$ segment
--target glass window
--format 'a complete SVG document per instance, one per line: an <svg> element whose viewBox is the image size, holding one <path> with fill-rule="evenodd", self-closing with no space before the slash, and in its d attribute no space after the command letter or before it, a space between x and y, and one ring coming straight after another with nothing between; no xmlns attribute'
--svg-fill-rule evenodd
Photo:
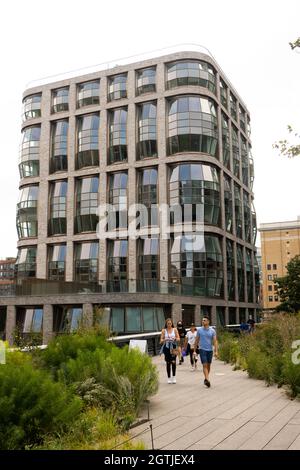
<svg viewBox="0 0 300 470"><path fill-rule="evenodd" d="M243 232L243 228L242 230L243 225L242 206L242 201L240 192L240 188L238 185L234 184L234 194L235 214L236 234L237 237L242 238Z"/></svg>
<svg viewBox="0 0 300 470"><path fill-rule="evenodd" d="M220 78L220 92L221 102L224 107L227 108L228 105L227 92L228 89L224 81Z"/></svg>
<svg viewBox="0 0 300 470"><path fill-rule="evenodd" d="M67 155L68 151L68 120L59 120L61 121L51 122L51 145L50 168L50 174L58 171L67 171L68 167Z"/></svg>
<svg viewBox="0 0 300 470"><path fill-rule="evenodd" d="M111 330L114 332L118 333L125 332L125 309L121 307L113 307L111 310Z"/></svg>
<svg viewBox="0 0 300 470"><path fill-rule="evenodd" d="M127 74L121 74L109 78L108 81L108 101L116 100L124 98L128 97L127 96Z"/></svg>
<svg viewBox="0 0 300 470"><path fill-rule="evenodd" d="M83 242L75 245L75 280L82 282L97 282L98 266L98 252L99 246L97 242Z"/></svg>
<svg viewBox="0 0 300 470"><path fill-rule="evenodd" d="M127 240L122 240L108 240L108 287L113 291L120 291L127 290L127 247L128 243Z"/></svg>
<svg viewBox="0 0 300 470"><path fill-rule="evenodd" d="M221 118L222 122L222 144L223 162L224 166L228 169L230 169L230 137L228 119L222 112Z"/></svg>
<svg viewBox="0 0 300 470"><path fill-rule="evenodd" d="M18 237L20 238L33 237L37 237L38 231L37 209L38 203L38 193L39 189L38 186L27 186L22 189L20 193L20 197L19 202L17 205L17 219L16 217Z"/></svg>
<svg viewBox="0 0 300 470"><path fill-rule="evenodd" d="M48 247L48 280L65 281L65 269L66 249L66 245L60 244L62 245L53 245Z"/></svg>
<svg viewBox="0 0 300 470"><path fill-rule="evenodd" d="M167 88L171 89L175 87L192 85L197 86L201 86L209 89L211 92L216 93L216 74L214 68L210 64L203 61L191 60L186 60L184 61L179 61L167 64Z"/></svg>
<svg viewBox="0 0 300 470"><path fill-rule="evenodd" d="M88 115L84 115L77 118L77 153L76 168L78 169L90 166L99 166L99 127L100 119L98 114L90 114Z"/></svg>
<svg viewBox="0 0 300 470"><path fill-rule="evenodd" d="M140 332L141 330L141 315L140 308L138 307L128 307L130 306L126 307L126 328L127 332Z"/></svg>
<svg viewBox="0 0 300 470"><path fill-rule="evenodd" d="M231 127L232 145L233 168L234 174L235 176L240 177L240 154L239 141L238 132L236 128L232 125Z"/></svg>
<svg viewBox="0 0 300 470"><path fill-rule="evenodd" d="M79 108L90 105L97 105L100 103L100 99L99 95L100 91L99 89L100 83L99 79L87 82L77 85L77 108Z"/></svg>
<svg viewBox="0 0 300 470"><path fill-rule="evenodd" d="M25 121L29 119L37 118L41 117L41 102L42 94L35 94L24 98L23 103L23 121Z"/></svg>
<svg viewBox="0 0 300 470"><path fill-rule="evenodd" d="M137 81L137 94L140 95L145 93L154 92L156 91L156 71L155 67L149 67L151 68L147 68L140 70L139 69L136 73Z"/></svg>
<svg viewBox="0 0 300 470"><path fill-rule="evenodd" d="M22 139L20 152L19 165L20 178L31 177L39 175L39 164L40 142L40 137L41 127L39 126L28 127L22 130Z"/></svg>
<svg viewBox="0 0 300 470"><path fill-rule="evenodd" d="M69 109L69 88L67 87L63 87L65 88L60 88L52 91L52 101L51 112L54 113L64 111L68 111Z"/></svg>
<svg viewBox="0 0 300 470"><path fill-rule="evenodd" d="M97 227L98 221L99 219L97 214L98 206L98 192L99 180L98 176L92 176L94 177L82 178L76 181L76 203L75 226L75 233L86 232L95 232Z"/></svg>
<svg viewBox="0 0 300 470"><path fill-rule="evenodd" d="M157 326L156 308L152 306L150 307L144 307L142 308L143 326L143 330L146 331L158 331L159 329L158 324Z"/></svg>
<svg viewBox="0 0 300 470"><path fill-rule="evenodd" d="M141 159L149 157L157 157L157 141L156 118L156 103L144 103L138 106L138 144L137 148L138 152L138 157Z"/></svg>
<svg viewBox="0 0 300 470"><path fill-rule="evenodd" d="M127 108L122 108L109 111L109 163L112 163L127 160Z"/></svg>
<svg viewBox="0 0 300 470"><path fill-rule="evenodd" d="M50 184L50 202L49 200L50 207L50 215L48 231L49 229L49 235L66 234L66 214L67 192L67 181L57 181Z"/></svg>
<svg viewBox="0 0 300 470"><path fill-rule="evenodd" d="M231 116L236 122L237 120L237 101L233 94L230 91L230 110Z"/></svg>
<svg viewBox="0 0 300 470"><path fill-rule="evenodd" d="M36 273L36 254L37 250L35 246L32 247L19 248L16 262L16 272L18 278L25 277L35 277Z"/></svg>

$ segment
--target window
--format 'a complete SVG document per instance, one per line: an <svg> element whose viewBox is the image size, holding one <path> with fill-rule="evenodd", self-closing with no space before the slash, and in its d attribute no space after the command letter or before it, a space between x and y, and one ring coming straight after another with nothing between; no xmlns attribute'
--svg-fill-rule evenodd
<svg viewBox="0 0 300 470"><path fill-rule="evenodd" d="M16 263L16 272L18 278L25 277L25 278L30 277L35 277L36 273L36 255L37 251L36 247L22 247L24 248L19 248Z"/></svg>
<svg viewBox="0 0 300 470"><path fill-rule="evenodd" d="M181 152L200 152L207 153L213 156L217 156L218 131L217 126L216 107L213 101L207 98L196 96L182 96L169 99L168 124L168 152L170 155Z"/></svg>
<svg viewBox="0 0 300 470"><path fill-rule="evenodd" d="M156 286L157 282L152 283L159 279L159 238L148 238L144 239L138 239L138 256L139 274L139 278L140 282L144 287L147 286L149 291L151 291L151 285Z"/></svg>
<svg viewBox="0 0 300 470"><path fill-rule="evenodd" d="M63 88L57 89L52 91L52 101L51 112L54 113L65 111L69 111L69 90L68 86Z"/></svg>
<svg viewBox="0 0 300 470"><path fill-rule="evenodd" d="M50 194L50 202L49 200L50 208L50 217L48 230L50 235L66 234L66 214L67 192L67 181L58 181L51 183L49 194Z"/></svg>
<svg viewBox="0 0 300 470"><path fill-rule="evenodd" d="M273 264L273 270L277 270L277 264Z"/></svg>
<svg viewBox="0 0 300 470"><path fill-rule="evenodd" d="M67 155L68 147L68 120L59 120L61 121L51 122L51 145L50 168L50 173L54 173L58 171L67 171L68 167Z"/></svg>
<svg viewBox="0 0 300 470"><path fill-rule="evenodd" d="M239 104L239 114L240 126L243 131L246 132L246 118L245 111Z"/></svg>
<svg viewBox="0 0 300 470"><path fill-rule="evenodd" d="M235 268L234 257L233 246L233 242L228 239L226 239L226 247L227 269L227 279L228 299L231 300L235 300ZM235 323L235 319L234 322L232 323Z"/></svg>
<svg viewBox="0 0 300 470"><path fill-rule="evenodd" d="M227 92L228 89L224 81L220 78L220 92L221 102L224 107L227 108L228 105Z"/></svg>
<svg viewBox="0 0 300 470"><path fill-rule="evenodd" d="M108 240L108 288L114 291L120 291L127 290L127 250L128 244L127 240L117 239L119 240Z"/></svg>
<svg viewBox="0 0 300 470"><path fill-rule="evenodd" d="M108 222L108 231L120 228L126 228L128 216L127 211L127 184L128 178L126 172L120 172L118 173L113 173L109 175L109 189L108 202L114 206L114 211L109 215Z"/></svg>
<svg viewBox="0 0 300 470"><path fill-rule="evenodd" d="M240 187L234 183L234 194L235 214L236 234L237 237L242 238L242 234L243 232L242 227L243 227L242 206L242 201L240 191Z"/></svg>
<svg viewBox="0 0 300 470"><path fill-rule="evenodd" d="M113 110L109 111L109 163L119 162L127 160L127 108L120 108Z"/></svg>
<svg viewBox="0 0 300 470"><path fill-rule="evenodd" d="M37 118L41 117L41 101L42 95L40 94L35 94L24 98L23 103L23 121L25 121L29 119Z"/></svg>
<svg viewBox="0 0 300 470"><path fill-rule="evenodd" d="M17 205L17 230L19 238L33 237L37 237L38 231L37 211L38 201L38 196L39 190L38 186L26 186L21 190L20 195L19 203Z"/></svg>
<svg viewBox="0 0 300 470"><path fill-rule="evenodd" d="M270 281L272 280L272 275L268 275L267 277L269 282Z"/></svg>
<svg viewBox="0 0 300 470"><path fill-rule="evenodd" d="M77 87L77 108L79 108L90 105L95 105L99 104L100 100L99 95L99 80L93 80L95 81L91 81L79 84Z"/></svg>
<svg viewBox="0 0 300 470"><path fill-rule="evenodd" d="M268 298L269 302L273 302L273 296L269 296Z"/></svg>
<svg viewBox="0 0 300 470"><path fill-rule="evenodd" d="M274 301L276 301L277 303L278 299L278 295L275 295L274 297Z"/></svg>
<svg viewBox="0 0 300 470"><path fill-rule="evenodd" d="M224 193L225 215L225 221L226 229L228 232L232 232L233 228L233 201L231 185L231 180L225 175L223 176L224 180Z"/></svg>
<svg viewBox="0 0 300 470"><path fill-rule="evenodd" d="M167 64L167 88L170 89L176 87L194 85L208 88L211 92L216 93L216 74L214 68L210 64L203 61L190 60L186 61L179 61Z"/></svg>
<svg viewBox="0 0 300 470"><path fill-rule="evenodd" d="M127 74L121 74L116 76L108 78L108 101L116 100L124 98L128 97L127 96Z"/></svg>
<svg viewBox="0 0 300 470"><path fill-rule="evenodd" d="M156 91L156 69L153 67L149 68L147 68L137 71L136 75L137 79L137 94L140 95L145 93L154 92Z"/></svg>
<svg viewBox="0 0 300 470"><path fill-rule="evenodd" d="M19 164L19 168L20 178L31 177L39 175L39 164L40 142L40 137L41 127L39 126L26 127L28 128L23 129L22 134L22 140L20 153Z"/></svg>
<svg viewBox="0 0 300 470"><path fill-rule="evenodd" d="M97 282L98 264L98 251L99 247L97 242L84 242L75 244L75 280L82 282Z"/></svg>
<svg viewBox="0 0 300 470"><path fill-rule="evenodd" d="M273 280L277 279L278 275L277 274L273 274Z"/></svg>
<svg viewBox="0 0 300 470"><path fill-rule="evenodd" d="M54 245L48 247L48 279L58 281L65 281L65 269L66 249L66 245Z"/></svg>
<svg viewBox="0 0 300 470"><path fill-rule="evenodd" d="M138 106L138 140L137 153L139 158L141 159L149 157L157 157L157 145L156 114L156 104L151 102L147 103L144 103Z"/></svg>
<svg viewBox="0 0 300 470"><path fill-rule="evenodd" d="M230 169L230 141L229 132L228 119L222 112L222 142L223 162L224 166L228 169Z"/></svg>
<svg viewBox="0 0 300 470"><path fill-rule="evenodd" d="M231 116L236 122L237 120L237 101L233 94L231 92L230 94L230 110Z"/></svg>
<svg viewBox="0 0 300 470"><path fill-rule="evenodd" d="M233 168L234 175L239 178L240 176L240 154L239 141L238 132L236 128L232 125L231 127L232 145Z"/></svg>
<svg viewBox="0 0 300 470"><path fill-rule="evenodd" d="M98 114L87 114L89 115L84 115L77 118L77 153L76 168L78 169L90 166L99 166L99 125L100 119Z"/></svg>
<svg viewBox="0 0 300 470"><path fill-rule="evenodd" d="M148 168L141 170L138 174L138 203L144 206L143 210L140 211L139 218L141 227L158 225L158 187L157 183L158 177L158 173L157 168Z"/></svg>
<svg viewBox="0 0 300 470"><path fill-rule="evenodd" d="M271 264L267 264L267 270L271 270Z"/></svg>
<svg viewBox="0 0 300 470"><path fill-rule="evenodd" d="M242 176L243 184L247 186L248 186L249 169L248 166L248 154L246 141L242 136L241 141L241 151L242 171Z"/></svg>
<svg viewBox="0 0 300 470"><path fill-rule="evenodd" d="M245 240L249 243L251 243L251 207L249 202L249 198L248 194L244 191L243 192L243 198L244 218L244 228Z"/></svg>
<svg viewBox="0 0 300 470"><path fill-rule="evenodd" d="M75 233L86 232L95 232L97 227L98 219L97 211L98 205L98 193L99 179L97 175L92 177L84 178L77 180L76 185L76 204L75 227Z"/></svg>
<svg viewBox="0 0 300 470"><path fill-rule="evenodd" d="M72 333L78 329L82 321L83 311L82 306L65 306L55 305L53 309L53 326L54 332L63 333Z"/></svg>
<svg viewBox="0 0 300 470"><path fill-rule="evenodd" d="M245 299L245 294L244 290L245 288L244 273L244 269L245 265L244 258L243 249L241 245L237 244L236 246L237 260L237 267L238 287L238 295L239 301L244 301Z"/></svg>
<svg viewBox="0 0 300 470"><path fill-rule="evenodd" d="M273 291L273 286L272 285L268 285L268 291Z"/></svg>

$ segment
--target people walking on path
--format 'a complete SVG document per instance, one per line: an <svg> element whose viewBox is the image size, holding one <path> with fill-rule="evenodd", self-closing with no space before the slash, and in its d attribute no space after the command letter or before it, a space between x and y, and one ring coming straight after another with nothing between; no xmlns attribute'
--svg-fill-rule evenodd
<svg viewBox="0 0 300 470"><path fill-rule="evenodd" d="M177 328L180 339L179 356L179 365L180 365L184 362L184 358L182 354L182 350L184 346L186 333L187 333L186 329L185 329L182 321L178 321L177 324Z"/></svg>
<svg viewBox="0 0 300 470"><path fill-rule="evenodd" d="M169 385L171 383L176 384L176 359L178 352L178 345L180 341L180 338L177 330L174 326L172 319L168 318L165 323L165 327L162 329L160 341L162 345L162 352L164 353L166 364L166 368L168 380ZM171 368L172 370L172 377L171 374Z"/></svg>
<svg viewBox="0 0 300 470"><path fill-rule="evenodd" d="M197 330L196 326L192 323L190 327L190 329L187 333L185 339L184 349L186 350L186 353L190 355L191 370L193 371L196 370L197 366L197 362L198 358L199 350L194 348L196 336L197 336Z"/></svg>
<svg viewBox="0 0 300 470"><path fill-rule="evenodd" d="M248 320L247 323L249 326L249 333L252 334L254 332L255 328L255 322L253 318L252 319L252 315L250 315Z"/></svg>
<svg viewBox="0 0 300 470"><path fill-rule="evenodd" d="M203 317L202 322L202 327L198 328L194 346L195 350L199 346L199 350L201 362L203 366L204 384L208 387L210 387L209 375L210 371L213 354L213 350L216 358L218 357L218 344L215 330L209 325L210 321L208 317Z"/></svg>

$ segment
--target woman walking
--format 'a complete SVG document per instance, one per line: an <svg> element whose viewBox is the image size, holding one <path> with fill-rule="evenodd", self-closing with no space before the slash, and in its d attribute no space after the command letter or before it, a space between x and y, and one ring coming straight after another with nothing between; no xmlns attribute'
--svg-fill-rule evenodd
<svg viewBox="0 0 300 470"><path fill-rule="evenodd" d="M194 346L195 345L195 341L197 334L197 330L196 326L192 323L190 327L190 329L187 333L185 339L184 349L186 350L186 353L190 355L191 370L193 371L197 369L197 359L199 352L198 348L197 351Z"/></svg>
<svg viewBox="0 0 300 470"><path fill-rule="evenodd" d="M178 351L177 346L180 340L180 338L177 330L174 326L172 319L168 318L165 323L165 326L162 330L161 335L160 342L163 346L162 347L162 351L165 356L167 376L169 385L171 383L176 384L176 355ZM172 368L172 377L171 377L171 366Z"/></svg>

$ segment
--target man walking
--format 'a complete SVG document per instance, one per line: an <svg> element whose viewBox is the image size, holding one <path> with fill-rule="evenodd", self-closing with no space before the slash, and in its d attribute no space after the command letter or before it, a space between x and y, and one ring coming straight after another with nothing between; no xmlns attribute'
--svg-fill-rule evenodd
<svg viewBox="0 0 300 470"><path fill-rule="evenodd" d="M208 387L210 387L209 375L212 359L214 348L214 354L217 359L218 353L218 344L215 330L209 325L210 321L208 317L203 317L202 322L202 327L198 328L196 337L195 342L195 349L199 346L200 353L200 357L203 367L203 373L205 378L203 383Z"/></svg>

